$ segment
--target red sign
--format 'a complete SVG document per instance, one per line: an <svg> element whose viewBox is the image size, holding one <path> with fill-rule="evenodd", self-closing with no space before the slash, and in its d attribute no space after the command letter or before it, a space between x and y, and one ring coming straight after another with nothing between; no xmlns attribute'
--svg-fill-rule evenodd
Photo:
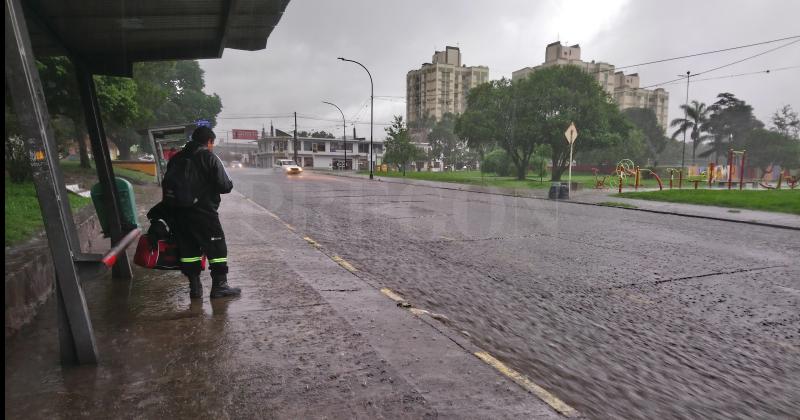
<svg viewBox="0 0 800 420"><path fill-rule="evenodd" d="M254 130L232 129L232 139L254 140L258 140L259 135L258 130Z"/></svg>

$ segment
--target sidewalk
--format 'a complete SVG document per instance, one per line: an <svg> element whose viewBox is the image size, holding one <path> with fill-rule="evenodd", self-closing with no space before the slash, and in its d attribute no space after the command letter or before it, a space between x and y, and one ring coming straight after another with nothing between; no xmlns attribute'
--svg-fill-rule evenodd
<svg viewBox="0 0 800 420"><path fill-rule="evenodd" d="M699 205L629 199L612 196L616 193L610 190L583 189L579 191L573 191L570 203L596 205L607 202L623 203L635 206L635 210L690 217L695 217L734 222L755 224L767 226L800 230L800 216L782 213ZM454 183L375 176L375 179L382 182L397 183L452 190L532 198L537 199L547 199L548 189L512 189L478 186ZM345 173L330 171L319 171L330 175L364 179L368 179L368 176L354 173Z"/></svg>
<svg viewBox="0 0 800 420"><path fill-rule="evenodd" d="M742 209L732 209L723 207L699 205L642 200L614 197L613 192L598 190L587 190L575 195L574 201L592 204L597 204L607 202L623 203L632 205L641 210L676 215L748 223L787 228L800 230L800 216L784 213L762 211Z"/></svg>
<svg viewBox="0 0 800 420"><path fill-rule="evenodd" d="M100 360L98 366L60 367L53 298L32 324L6 345L5 413L8 418L517 418L557 419L563 415L474 355L479 350L428 314L400 307L376 286L364 283L347 263L307 240L271 214L236 192L224 197L221 213L228 240L231 284L244 288L242 298L210 301L207 296L210 285L207 273L204 277L205 296L201 302L189 302L187 281L178 273L135 269L135 280L128 282L104 278L83 284L93 323Z"/></svg>

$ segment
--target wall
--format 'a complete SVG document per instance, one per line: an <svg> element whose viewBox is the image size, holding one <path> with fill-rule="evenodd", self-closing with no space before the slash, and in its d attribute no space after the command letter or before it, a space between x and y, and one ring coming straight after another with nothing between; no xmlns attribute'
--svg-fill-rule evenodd
<svg viewBox="0 0 800 420"><path fill-rule="evenodd" d="M40 307L53 295L55 275L51 257L46 238L41 234L25 243L14 247L7 247L5 251L5 335L6 339L12 336L35 317ZM101 229L94 210L92 206L87 206L74 216L76 222L82 250L103 249L108 247L108 241L102 238Z"/></svg>

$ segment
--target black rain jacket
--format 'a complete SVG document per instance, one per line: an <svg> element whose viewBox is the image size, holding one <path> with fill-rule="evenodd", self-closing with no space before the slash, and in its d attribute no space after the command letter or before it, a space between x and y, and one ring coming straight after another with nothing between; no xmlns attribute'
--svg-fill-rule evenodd
<svg viewBox="0 0 800 420"><path fill-rule="evenodd" d="M233 184L224 167L220 159L204 145L190 140L179 153L171 157L166 169L169 171L173 160L180 155L190 155L195 167L201 174L205 181L205 187L198 198L198 202L190 208L211 215L218 216L218 210L221 200L220 194L226 194L231 192L233 188Z"/></svg>

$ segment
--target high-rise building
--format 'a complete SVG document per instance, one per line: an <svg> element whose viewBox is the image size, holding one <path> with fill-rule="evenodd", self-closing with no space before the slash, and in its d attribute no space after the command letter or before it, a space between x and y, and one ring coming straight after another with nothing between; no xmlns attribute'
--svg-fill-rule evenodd
<svg viewBox="0 0 800 420"><path fill-rule="evenodd" d="M523 68L512 73L512 80L517 80L526 77L534 71L556 65L576 65L594 77L600 85L615 101L621 110L638 107L653 110L660 126L666 130L668 122L668 93L662 88L651 90L639 87L639 77L638 73L627 75L620 71L615 72L614 65L603 62L588 62L581 60L581 51L579 45L566 46L557 41L546 46L545 62L538 66Z"/></svg>
<svg viewBox="0 0 800 420"><path fill-rule="evenodd" d="M420 69L409 71L407 75L407 123L411 126L427 115L438 121L446 113L460 114L465 110L467 93L472 88L489 80L489 69L485 66L474 66L468 67L462 64L460 51L458 47L447 46L444 51L435 51L431 63L424 63Z"/></svg>

